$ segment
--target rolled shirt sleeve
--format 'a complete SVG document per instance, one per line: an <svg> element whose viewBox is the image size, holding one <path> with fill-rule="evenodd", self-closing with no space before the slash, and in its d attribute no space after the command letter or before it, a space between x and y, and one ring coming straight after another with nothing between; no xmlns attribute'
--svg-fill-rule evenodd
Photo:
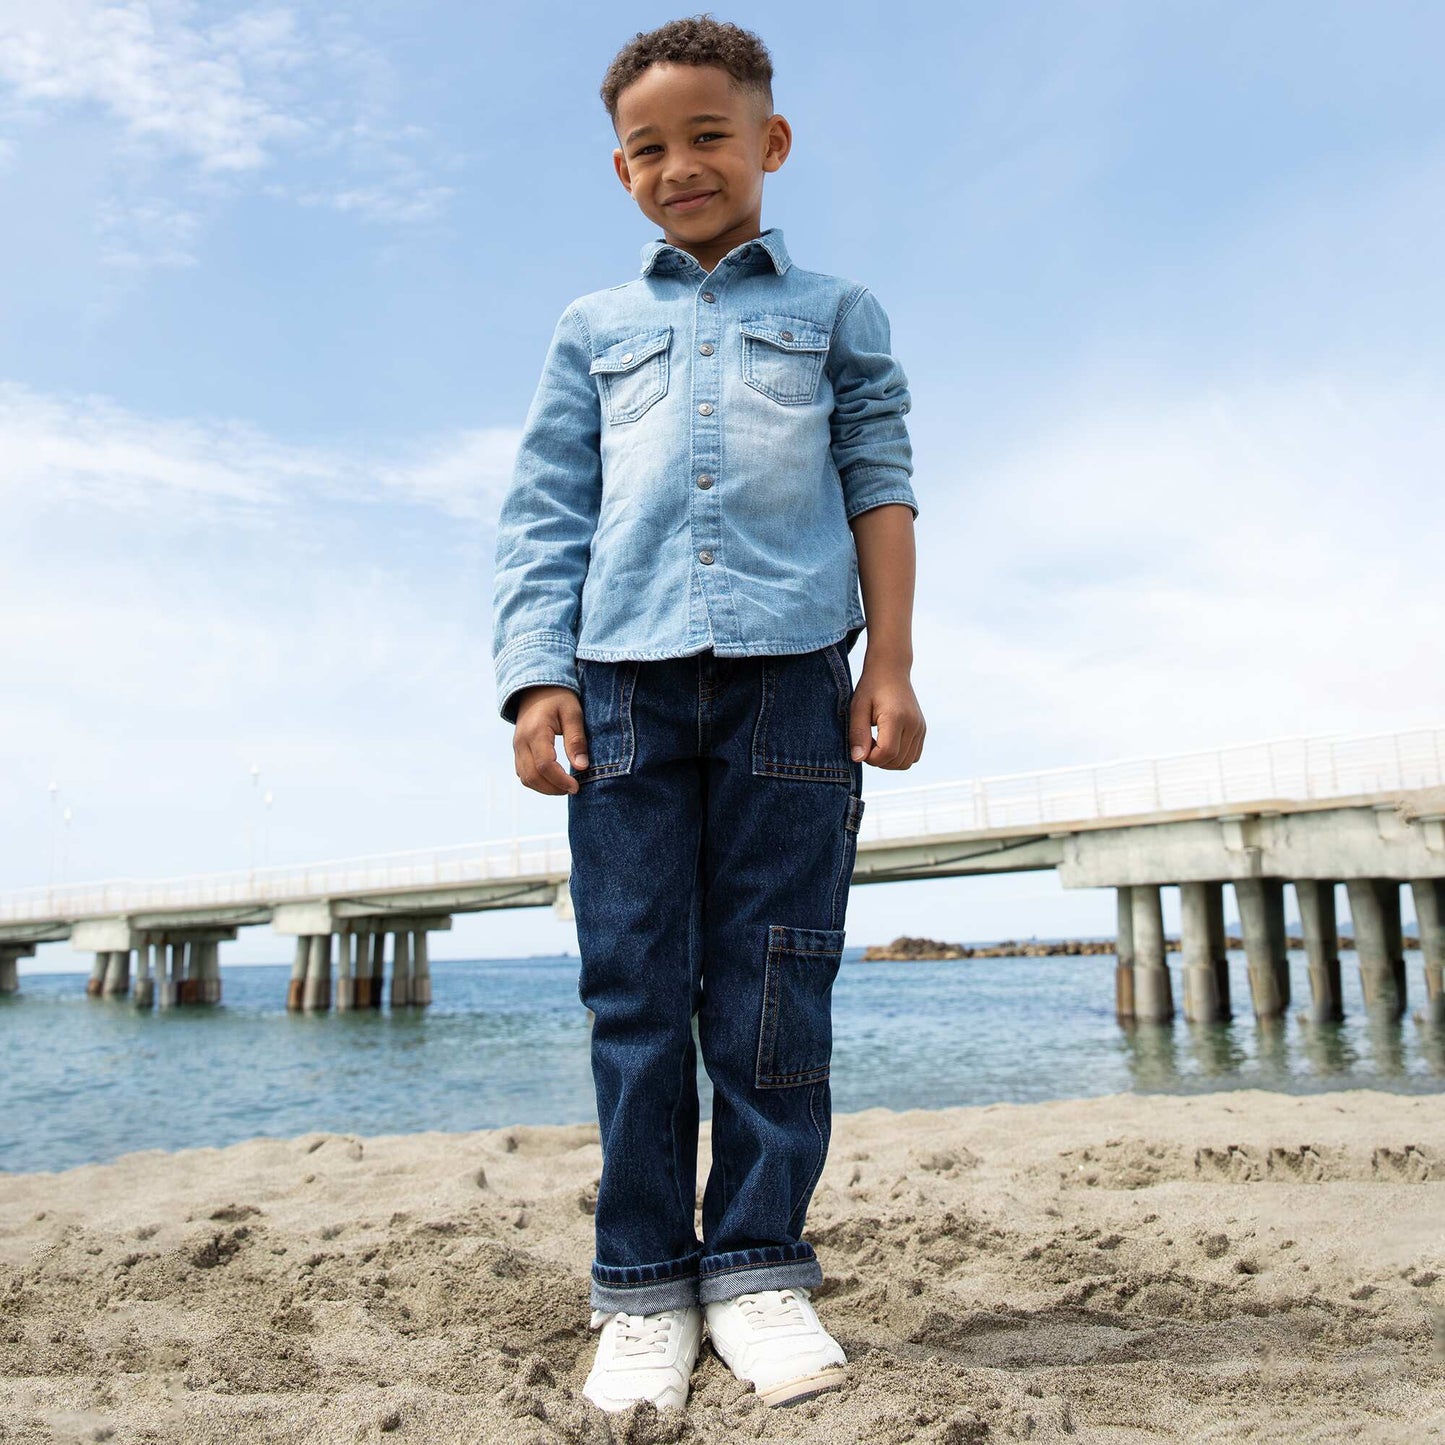
<svg viewBox="0 0 1445 1445"><path fill-rule="evenodd" d="M904 418L911 404L906 374L891 352L889 320L873 293L864 285L858 291L835 325L829 360L835 403L831 421L831 454L842 483L847 518L891 501L905 503L917 516L918 506L911 482L912 448Z"/></svg>
<svg viewBox="0 0 1445 1445"><path fill-rule="evenodd" d="M578 690L575 654L583 584L601 503L600 402L590 373L591 347L584 323L573 304L559 318L546 355L539 384L526 417L511 479L499 512L493 596L493 652L498 703L502 719L515 723L519 691L528 686L551 684Z"/></svg>

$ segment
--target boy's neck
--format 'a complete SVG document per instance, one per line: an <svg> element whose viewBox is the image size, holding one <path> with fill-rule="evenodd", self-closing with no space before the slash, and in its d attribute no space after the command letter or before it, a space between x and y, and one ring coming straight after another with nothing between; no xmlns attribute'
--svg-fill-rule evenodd
<svg viewBox="0 0 1445 1445"><path fill-rule="evenodd" d="M711 272L722 258L737 247L762 235L760 216L755 216L708 240L691 239L670 234L664 229L664 239L670 244L692 255L706 272Z"/></svg>

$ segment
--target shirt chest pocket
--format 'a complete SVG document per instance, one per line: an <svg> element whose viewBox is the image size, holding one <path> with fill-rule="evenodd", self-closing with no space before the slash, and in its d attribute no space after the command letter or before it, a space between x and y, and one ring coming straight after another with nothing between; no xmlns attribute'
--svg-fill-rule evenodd
<svg viewBox="0 0 1445 1445"><path fill-rule="evenodd" d="M590 365L590 373L597 378L603 410L609 424L622 424L638 420L667 392L669 377L669 350L671 325L632 335L610 346L594 357Z"/></svg>
<svg viewBox="0 0 1445 1445"><path fill-rule="evenodd" d="M744 380L749 386L781 405L799 405L814 402L829 346L830 336L828 329L806 320L773 314L745 318L741 323Z"/></svg>

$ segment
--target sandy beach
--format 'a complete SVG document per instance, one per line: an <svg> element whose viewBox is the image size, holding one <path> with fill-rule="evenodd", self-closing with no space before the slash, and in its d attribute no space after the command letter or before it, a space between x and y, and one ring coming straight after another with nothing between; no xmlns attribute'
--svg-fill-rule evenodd
<svg viewBox="0 0 1445 1445"><path fill-rule="evenodd" d="M594 1128L577 1126L368 1138L320 1134L169 1154L152 1151L62 1173L0 1176L0 1441L275 1441L576 1442L771 1441L846 1442L1099 1441L1445 1441L1445 1099L1355 1091L1305 1097L1245 1092L840 1116L809 1224L827 1276L816 1303L852 1359L847 1389L787 1410L767 1410L704 1348L687 1414L601 1416L577 1394L592 1354L584 1294L599 1151Z"/></svg>

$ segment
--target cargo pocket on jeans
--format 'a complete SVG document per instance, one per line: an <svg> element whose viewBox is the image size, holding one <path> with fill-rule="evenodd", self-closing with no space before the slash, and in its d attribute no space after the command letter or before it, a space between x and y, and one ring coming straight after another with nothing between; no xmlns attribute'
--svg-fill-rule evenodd
<svg viewBox="0 0 1445 1445"><path fill-rule="evenodd" d="M768 928L761 1018L755 1076L757 1088L779 1088L821 1082L829 1077L832 1039L831 1018L831 989L841 962L845 933L840 929L808 929L774 925Z"/></svg>
<svg viewBox="0 0 1445 1445"><path fill-rule="evenodd" d="M850 794L846 807L840 864L835 883L832 903L831 918L835 927L843 928L846 916L846 906L856 861L858 835L865 806L864 800L856 794Z"/></svg>
<svg viewBox="0 0 1445 1445"><path fill-rule="evenodd" d="M752 770L754 775L848 784L852 780L848 744L848 714L853 690L846 659L836 643L808 653L758 658L761 693L752 744Z"/></svg>
<svg viewBox="0 0 1445 1445"><path fill-rule="evenodd" d="M569 765L569 772L583 785L603 778L627 774L632 770L635 744L632 716L632 705L639 665L637 660L606 662L578 658L576 662L589 762L587 769L577 770Z"/></svg>

